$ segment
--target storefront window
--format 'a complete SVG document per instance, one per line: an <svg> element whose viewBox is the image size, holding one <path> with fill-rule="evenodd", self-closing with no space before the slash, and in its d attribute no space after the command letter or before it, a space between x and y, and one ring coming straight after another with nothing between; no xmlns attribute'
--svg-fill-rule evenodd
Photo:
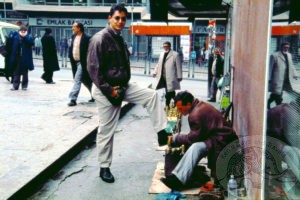
<svg viewBox="0 0 300 200"><path fill-rule="evenodd" d="M300 136L300 95L300 36L299 32L300 28L300 22L289 23L289 17L283 18L289 14L284 15L279 19L279 15L283 13L289 12L290 7L286 4L279 5L283 1L275 1L273 13L272 30L272 34L270 40L270 46L269 50L270 54L269 67L269 79L267 99L267 128L265 177L265 194L268 199L286 198L287 199L300 199ZM282 21L279 24L277 21L278 19Z"/></svg>

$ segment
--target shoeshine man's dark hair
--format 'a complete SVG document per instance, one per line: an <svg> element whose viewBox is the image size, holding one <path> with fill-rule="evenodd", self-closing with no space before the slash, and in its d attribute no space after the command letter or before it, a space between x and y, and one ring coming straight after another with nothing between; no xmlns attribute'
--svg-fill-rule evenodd
<svg viewBox="0 0 300 200"><path fill-rule="evenodd" d="M174 99L175 106L178 101L182 101L182 105L187 105L188 103L192 103L194 101L194 97L190 92L186 91L181 91L183 92L179 92Z"/></svg>
<svg viewBox="0 0 300 200"><path fill-rule="evenodd" d="M125 12L126 16L128 12L126 8L124 3L118 3L120 4L116 4L111 7L109 14L110 16L114 16L112 15L116 12L114 11Z"/></svg>

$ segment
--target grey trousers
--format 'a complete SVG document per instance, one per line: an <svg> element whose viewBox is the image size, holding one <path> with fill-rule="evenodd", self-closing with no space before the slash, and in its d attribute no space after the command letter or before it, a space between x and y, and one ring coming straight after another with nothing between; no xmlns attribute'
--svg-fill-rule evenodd
<svg viewBox="0 0 300 200"><path fill-rule="evenodd" d="M104 168L106 167L110 167L112 162L113 143L114 133L117 126L118 121L120 114L121 106L116 107L111 104L98 88L94 84L93 91L93 97L96 102L98 110L99 124L97 136L97 143L98 159L100 167ZM158 132L163 129L167 127L167 119L164 110L164 103L160 99L159 95L155 90L141 87L135 83L129 83L128 87L126 91L124 101L131 102L129 103L139 104L146 108L149 115L155 131Z"/></svg>
<svg viewBox="0 0 300 200"><path fill-rule="evenodd" d="M81 87L82 73L83 75L82 67L80 62L77 62L77 70L75 74L73 87L69 95L70 100L72 100L76 101L78 97Z"/></svg>
<svg viewBox="0 0 300 200"><path fill-rule="evenodd" d="M204 142L198 142L193 144L192 144L176 166L172 173L173 174L184 184L188 183L187 182L191 177L194 169L200 160L207 154L207 150L206 145Z"/></svg>

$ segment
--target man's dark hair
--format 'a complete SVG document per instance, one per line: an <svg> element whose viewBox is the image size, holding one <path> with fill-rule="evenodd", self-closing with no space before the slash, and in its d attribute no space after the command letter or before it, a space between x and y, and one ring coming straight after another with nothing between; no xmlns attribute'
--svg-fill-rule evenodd
<svg viewBox="0 0 300 200"><path fill-rule="evenodd" d="M125 12L126 16L128 12L126 8L124 3L118 3L120 4L116 4L111 7L109 14L110 16L114 16L112 15L116 12L114 11Z"/></svg>
<svg viewBox="0 0 300 200"><path fill-rule="evenodd" d="M167 45L171 47L171 43L168 41L167 41L163 43L163 45Z"/></svg>
<svg viewBox="0 0 300 200"><path fill-rule="evenodd" d="M190 92L186 91L181 91L183 92L180 92L176 95L174 99L175 104L175 106L178 101L182 101L182 105L187 105L188 103L192 103L194 101L194 97Z"/></svg>
<svg viewBox="0 0 300 200"><path fill-rule="evenodd" d="M77 22L77 26L83 34L84 31L84 27L83 23L79 22L80 21L75 21L76 24Z"/></svg>
<svg viewBox="0 0 300 200"><path fill-rule="evenodd" d="M18 21L15 23L17 26L21 26L23 24L22 21Z"/></svg>
<svg viewBox="0 0 300 200"><path fill-rule="evenodd" d="M290 47L290 43L288 42L284 42L281 44L281 48L286 45L289 45Z"/></svg>
<svg viewBox="0 0 300 200"><path fill-rule="evenodd" d="M46 34L50 34L52 32L51 28L45 28L45 32Z"/></svg>

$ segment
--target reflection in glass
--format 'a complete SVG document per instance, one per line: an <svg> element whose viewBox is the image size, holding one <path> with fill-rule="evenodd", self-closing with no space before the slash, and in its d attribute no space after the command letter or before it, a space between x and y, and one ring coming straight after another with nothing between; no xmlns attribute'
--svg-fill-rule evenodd
<svg viewBox="0 0 300 200"><path fill-rule="evenodd" d="M300 199L300 136L300 50L299 46L300 42L300 36L297 32L289 30L296 30L300 29L299 21L288 25L288 18L286 18L286 23L277 24L274 19L277 18L273 16L271 45L270 48L269 82L267 108L267 132L265 172L266 198L271 199L281 198L292 199ZM286 4L281 4L285 6L280 8L280 3L284 1L274 1L274 10L273 15L281 14L289 11L290 7Z"/></svg>

